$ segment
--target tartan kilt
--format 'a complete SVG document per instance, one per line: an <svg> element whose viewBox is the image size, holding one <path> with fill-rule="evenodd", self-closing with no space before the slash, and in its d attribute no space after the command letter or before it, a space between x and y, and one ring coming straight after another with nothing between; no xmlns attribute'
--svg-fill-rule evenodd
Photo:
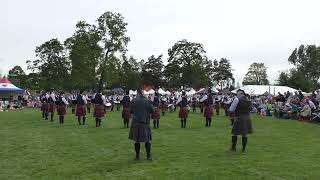
<svg viewBox="0 0 320 180"><path fill-rule="evenodd" d="M152 139L152 135L151 131L150 126L149 124L132 123L130 129L129 135L129 139L130 139L136 142L150 142Z"/></svg>
<svg viewBox="0 0 320 180"><path fill-rule="evenodd" d="M104 116L105 112L104 111L104 106L102 105L95 105L93 116L97 118L105 117Z"/></svg>
<svg viewBox="0 0 320 180"><path fill-rule="evenodd" d="M86 108L85 107L87 106L83 105L77 105L76 108L76 116L86 116Z"/></svg>
<svg viewBox="0 0 320 180"><path fill-rule="evenodd" d="M64 105L57 105L57 114L60 116L64 116L66 113L66 106Z"/></svg>
<svg viewBox="0 0 320 180"><path fill-rule="evenodd" d="M179 116L179 118L185 119L188 118L188 108L186 107L180 107Z"/></svg>
<svg viewBox="0 0 320 180"><path fill-rule="evenodd" d="M160 109L158 108L154 108L154 110L151 116L152 119L160 120Z"/></svg>
<svg viewBox="0 0 320 180"><path fill-rule="evenodd" d="M232 130L232 134L235 135L244 135L253 133L253 131L251 119L249 115L240 115L235 117L235 121Z"/></svg>
<svg viewBox="0 0 320 180"><path fill-rule="evenodd" d="M131 114L129 108L127 107L123 107L122 114L122 118L125 119L130 119L131 118Z"/></svg>
<svg viewBox="0 0 320 180"><path fill-rule="evenodd" d="M55 112L56 106L54 103L49 103L48 106L48 112L53 113Z"/></svg>
<svg viewBox="0 0 320 180"><path fill-rule="evenodd" d="M211 118L213 115L213 108L210 106L206 106L204 112L204 117L209 118Z"/></svg>
<svg viewBox="0 0 320 180"><path fill-rule="evenodd" d="M41 106L41 111L46 112L48 112L48 104L46 103L42 103Z"/></svg>

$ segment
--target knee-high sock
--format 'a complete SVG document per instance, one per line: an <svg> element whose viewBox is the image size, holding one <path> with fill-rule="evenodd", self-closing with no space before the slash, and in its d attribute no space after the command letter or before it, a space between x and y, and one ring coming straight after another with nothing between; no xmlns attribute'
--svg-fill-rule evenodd
<svg viewBox="0 0 320 180"><path fill-rule="evenodd" d="M53 121L53 118L54 114L52 112L51 114L51 121Z"/></svg>
<svg viewBox="0 0 320 180"><path fill-rule="evenodd" d="M210 127L211 126L212 118L210 118L208 119L209 123L208 126Z"/></svg>
<svg viewBox="0 0 320 180"><path fill-rule="evenodd" d="M80 126L81 124L81 118L82 117L78 116L78 122Z"/></svg>
<svg viewBox="0 0 320 180"><path fill-rule="evenodd" d="M140 143L137 143L137 141L134 145L136 154L136 159L139 159L140 155Z"/></svg>
<svg viewBox="0 0 320 180"><path fill-rule="evenodd" d="M164 116L165 115L165 111L162 111L162 115Z"/></svg>
<svg viewBox="0 0 320 180"><path fill-rule="evenodd" d="M181 128L185 127L184 126L184 121L185 120L181 119Z"/></svg>
<svg viewBox="0 0 320 180"><path fill-rule="evenodd" d="M101 124L102 119L100 117L99 119L99 126L100 128Z"/></svg>
<svg viewBox="0 0 320 180"><path fill-rule="evenodd" d="M124 127L125 129L126 127L126 119L123 119Z"/></svg>
<svg viewBox="0 0 320 180"><path fill-rule="evenodd" d="M151 143L150 142L146 142L145 145L146 152L147 154L147 158L151 158Z"/></svg>
<svg viewBox="0 0 320 180"><path fill-rule="evenodd" d="M232 150L236 150L237 138L237 136L235 135L233 136L232 137Z"/></svg>
<svg viewBox="0 0 320 180"><path fill-rule="evenodd" d="M157 125L156 125L158 129L159 127L159 120L157 120Z"/></svg>
<svg viewBox="0 0 320 180"><path fill-rule="evenodd" d="M82 119L83 121L82 125L85 125L86 117L84 115Z"/></svg>
<svg viewBox="0 0 320 180"><path fill-rule="evenodd" d="M156 127L156 120L154 118L153 123L155 129Z"/></svg>
<svg viewBox="0 0 320 180"><path fill-rule="evenodd" d="M42 111L42 118L45 118L45 113L46 112Z"/></svg>
<svg viewBox="0 0 320 180"><path fill-rule="evenodd" d="M206 118L206 122L205 127L208 127L209 121L208 123L208 118Z"/></svg>
<svg viewBox="0 0 320 180"><path fill-rule="evenodd" d="M99 122L98 118L95 118L96 126L97 128L99 124Z"/></svg>
<svg viewBox="0 0 320 180"><path fill-rule="evenodd" d="M247 145L248 137L244 136L242 138L242 148L243 146L242 151L245 151Z"/></svg>
<svg viewBox="0 0 320 180"><path fill-rule="evenodd" d="M234 123L234 119L230 119L231 123L231 125L232 127Z"/></svg>
<svg viewBox="0 0 320 180"><path fill-rule="evenodd" d="M48 116L49 116L48 112L45 112L45 120L48 120Z"/></svg>
<svg viewBox="0 0 320 180"><path fill-rule="evenodd" d="M184 119L184 128L186 128L187 119Z"/></svg>
<svg viewBox="0 0 320 180"><path fill-rule="evenodd" d="M63 125L64 121L64 116L61 116L61 122Z"/></svg>

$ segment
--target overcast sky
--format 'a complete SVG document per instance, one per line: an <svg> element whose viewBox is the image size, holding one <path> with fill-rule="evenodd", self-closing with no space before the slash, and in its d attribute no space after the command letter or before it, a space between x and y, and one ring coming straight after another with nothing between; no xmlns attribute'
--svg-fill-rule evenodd
<svg viewBox="0 0 320 180"><path fill-rule="evenodd" d="M167 58L167 50L178 40L185 39L203 44L209 58L218 59L225 57L230 60L234 70L235 80L241 81L252 62L263 62L267 65L269 80L274 81L277 77L280 70L288 69L287 59L293 50L301 44L320 44L320 1L313 0L201 0L0 0L0 72L7 74L9 69L16 65L20 65L26 70L25 60L35 58L34 49L39 45L52 38L58 38L61 42L74 33L76 21L84 20L92 24L103 13L107 11L120 12L128 23L128 34L131 38L128 48L128 54L140 59L146 59L150 56L162 54Z"/></svg>

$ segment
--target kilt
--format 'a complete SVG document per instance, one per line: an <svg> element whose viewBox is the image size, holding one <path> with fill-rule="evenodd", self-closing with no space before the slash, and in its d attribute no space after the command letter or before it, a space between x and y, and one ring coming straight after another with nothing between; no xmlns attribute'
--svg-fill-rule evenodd
<svg viewBox="0 0 320 180"><path fill-rule="evenodd" d="M159 120L160 118L160 109L158 108L154 108L154 110L151 116L152 120L153 119Z"/></svg>
<svg viewBox="0 0 320 180"><path fill-rule="evenodd" d="M122 113L122 117L123 119L127 119L127 120L131 118L131 116L130 109L127 107L123 107Z"/></svg>
<svg viewBox="0 0 320 180"><path fill-rule="evenodd" d="M188 108L186 107L180 107L179 116L179 118L185 119L188 118Z"/></svg>
<svg viewBox="0 0 320 180"><path fill-rule="evenodd" d="M60 116L64 116L66 113L66 106L64 105L57 105L57 114Z"/></svg>
<svg viewBox="0 0 320 180"><path fill-rule="evenodd" d="M46 112L48 112L48 104L46 103L42 103L41 106L41 111Z"/></svg>
<svg viewBox="0 0 320 180"><path fill-rule="evenodd" d="M85 105L77 105L76 108L76 116L86 116L86 110Z"/></svg>
<svg viewBox="0 0 320 180"><path fill-rule="evenodd" d="M244 135L253 133L253 130L250 116L243 114L245 115L240 115L235 117L235 121L232 130L232 134L235 135Z"/></svg>
<svg viewBox="0 0 320 180"><path fill-rule="evenodd" d="M105 112L104 111L104 106L102 105L95 105L93 116L97 118L105 117L104 116Z"/></svg>
<svg viewBox="0 0 320 180"><path fill-rule="evenodd" d="M130 129L129 135L129 139L130 139L136 142L150 142L152 139L152 135L150 127L150 125L148 124L132 123Z"/></svg>
<svg viewBox="0 0 320 180"><path fill-rule="evenodd" d="M204 112L204 117L209 118L211 118L213 115L213 108L209 106L206 106Z"/></svg>
<svg viewBox="0 0 320 180"><path fill-rule="evenodd" d="M48 106L48 112L53 113L55 112L56 106L54 103L49 103Z"/></svg>

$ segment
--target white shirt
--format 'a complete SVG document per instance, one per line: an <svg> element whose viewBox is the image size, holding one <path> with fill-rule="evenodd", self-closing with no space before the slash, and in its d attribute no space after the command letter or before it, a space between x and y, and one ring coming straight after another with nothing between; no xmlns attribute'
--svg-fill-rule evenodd
<svg viewBox="0 0 320 180"><path fill-rule="evenodd" d="M55 97L56 97L54 93L51 93L50 96L55 103L56 99Z"/></svg>
<svg viewBox="0 0 320 180"><path fill-rule="evenodd" d="M314 103L310 100L309 101L309 105L311 109L316 109L316 107Z"/></svg>
<svg viewBox="0 0 320 180"><path fill-rule="evenodd" d="M69 105L69 104L66 100L64 96L62 96L62 100L65 105Z"/></svg>
<svg viewBox="0 0 320 180"><path fill-rule="evenodd" d="M207 98L209 96L206 95L204 96L200 99L200 102L204 102Z"/></svg>
<svg viewBox="0 0 320 180"><path fill-rule="evenodd" d="M179 98L176 103L177 104L178 104L182 101L182 97L179 97Z"/></svg>
<svg viewBox="0 0 320 180"><path fill-rule="evenodd" d="M239 101L238 97L235 97L229 109L230 112L235 112L236 109L239 102Z"/></svg>
<svg viewBox="0 0 320 180"><path fill-rule="evenodd" d="M86 97L83 95L81 95L85 105L87 104L87 97Z"/></svg>

